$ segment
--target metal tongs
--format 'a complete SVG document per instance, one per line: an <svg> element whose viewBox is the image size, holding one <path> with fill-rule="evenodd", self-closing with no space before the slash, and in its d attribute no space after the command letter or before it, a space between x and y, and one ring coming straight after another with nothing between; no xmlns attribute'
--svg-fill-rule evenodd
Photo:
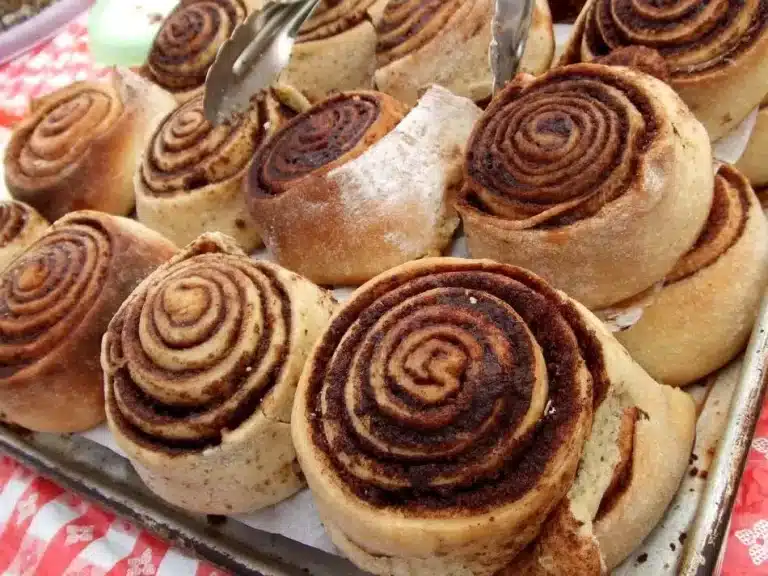
<svg viewBox="0 0 768 576"><path fill-rule="evenodd" d="M205 85L204 106L206 118L214 124L219 124L246 110L253 96L273 84L290 59L292 48L301 27L319 4L321 0L269 0L261 9L254 12L240 25L236 28L233 34L221 47L214 63L208 72ZM494 93L513 77L519 66L529 32L534 0L496 0L490 49L490 61L493 74L493 87Z"/></svg>

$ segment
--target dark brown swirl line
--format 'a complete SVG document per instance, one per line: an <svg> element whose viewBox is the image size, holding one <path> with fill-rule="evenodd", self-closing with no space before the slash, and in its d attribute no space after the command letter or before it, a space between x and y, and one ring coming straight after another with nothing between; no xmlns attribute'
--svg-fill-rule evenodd
<svg viewBox="0 0 768 576"><path fill-rule="evenodd" d="M207 72L214 61L219 48L230 37L234 30L246 17L247 9L241 0L184 0L168 17L158 32L144 67L144 73L156 83L172 92L183 92L193 90L203 86Z"/></svg>
<svg viewBox="0 0 768 576"><path fill-rule="evenodd" d="M656 49L668 62L673 78L701 74L731 65L731 61L749 49L764 32L768 21L768 3L764 0L750 0L743 2L730 2L726 0L715 0L710 2L692 1L672 3L657 3L648 1L608 0L595 0L590 6L584 20L584 32L581 50L593 57L602 56L623 46L640 45Z"/></svg>
<svg viewBox="0 0 768 576"><path fill-rule="evenodd" d="M42 359L64 343L68 337L84 319L100 295L103 281L112 263L112 247L109 233L94 220L72 220L67 227L60 227L48 233L8 268L0 280L0 377L7 378Z"/></svg>
<svg viewBox="0 0 768 576"><path fill-rule="evenodd" d="M708 219L698 239L689 252L682 257L675 268L668 276L665 283L670 284L683 280L702 269L713 264L733 246L737 243L745 229L750 207L749 192L749 184L745 178L729 165L722 165L719 170L715 182L713 202Z"/></svg>
<svg viewBox="0 0 768 576"><path fill-rule="evenodd" d="M266 137L265 126L267 115L264 101L228 123L213 126L206 120L203 109L203 95L200 94L184 104L168 116L155 132L143 158L140 174L144 189L153 195L166 196L187 192L230 179L243 171L250 161L255 151Z"/></svg>
<svg viewBox="0 0 768 576"><path fill-rule="evenodd" d="M107 395L111 416L123 433L141 446L172 453L194 450L218 444L224 431L235 429L255 412L264 396L271 390L280 375L290 343L291 325L291 304L285 289L270 267L243 256L216 254L202 254L175 264L144 289L135 292L109 326L108 365L116 366Z"/></svg>
<svg viewBox="0 0 768 576"><path fill-rule="evenodd" d="M322 175L333 168L358 156L392 129L404 115L404 106L387 95L371 92L351 92L334 96L296 117L277 133L260 150L254 158L250 172L249 187L251 197L262 197L280 194L307 175Z"/></svg>
<svg viewBox="0 0 768 576"><path fill-rule="evenodd" d="M344 484L358 498L374 506L401 510L409 516L451 517L458 512L472 513L515 502L541 485L557 491L564 487L552 478L574 467L564 462L577 457L592 413L592 393L599 402L606 385L600 350L575 310L539 279L524 270L485 261L429 260L396 274L384 275L356 294L330 326L305 371L308 393L297 401L305 402L314 446L326 456ZM585 362L593 378L585 378L581 370ZM562 493L552 496L552 506L562 497Z"/></svg>
<svg viewBox="0 0 768 576"><path fill-rule="evenodd" d="M376 24L378 38L377 47L377 57L380 66L387 64L417 50L435 38L442 29L461 7L462 2L455 0L448 1L438 0L391 0L386 6L383 16Z"/></svg>
<svg viewBox="0 0 768 576"><path fill-rule="evenodd" d="M510 225L521 229L563 225L589 217L626 191L637 174L636 166L643 151L655 139L658 121L648 95L622 77L603 73L606 69L597 67L568 67L551 71L544 80L513 86L495 100L475 128L468 145L467 160L468 181L461 195L460 204L506 219Z"/></svg>
<svg viewBox="0 0 768 576"><path fill-rule="evenodd" d="M27 224L32 214L32 209L28 206L22 203L13 201L4 201L0 203L0 248L4 247L18 237Z"/></svg>
<svg viewBox="0 0 768 576"><path fill-rule="evenodd" d="M310 18L302 27L297 38L297 42L306 42L322 40L342 33L353 28L369 19L368 10L377 0L322 0Z"/></svg>

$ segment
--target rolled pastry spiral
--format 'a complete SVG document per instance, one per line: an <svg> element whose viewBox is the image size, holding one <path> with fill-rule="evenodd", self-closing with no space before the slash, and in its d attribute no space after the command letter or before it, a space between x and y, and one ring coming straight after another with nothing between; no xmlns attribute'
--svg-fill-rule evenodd
<svg viewBox="0 0 768 576"><path fill-rule="evenodd" d="M375 78L377 88L411 105L417 101L423 90L432 84L439 84L458 94L480 102L490 99L492 83L489 55L494 4L493 0L390 0L386 5L382 17L376 21L377 41L376 54L378 67ZM520 66L520 71L539 74L550 68L555 46L551 16L546 0L537 0L534 5L531 27Z"/></svg>
<svg viewBox="0 0 768 576"><path fill-rule="evenodd" d="M358 156L379 140L398 124L406 112L404 105L387 95L374 92L360 91L336 95L315 106L291 122L254 156L250 173L249 186L251 198L279 195L309 176L319 176Z"/></svg>
<svg viewBox="0 0 768 576"><path fill-rule="evenodd" d="M657 50L667 61L671 75L671 84L705 126L712 140L718 139L738 124L763 98L768 90L768 3L764 0L748 0L744 2L725 0L693 0L680 3L657 3L645 0L591 0L583 8L560 63L566 64L592 60L624 46L641 45Z"/></svg>
<svg viewBox="0 0 768 576"><path fill-rule="evenodd" d="M256 154L250 170L247 186L250 212L265 243L279 263L323 285L359 285L385 270L413 259L441 254L450 244L459 221L452 201L461 182L464 145L481 110L471 101L435 85L405 117L405 106L385 94L359 91L341 94L326 100L292 121Z"/></svg>
<svg viewBox="0 0 768 576"><path fill-rule="evenodd" d="M758 199L745 177L731 166L722 165L715 180L714 200L707 222L694 246L682 257L673 271L667 276L664 287L645 309L639 321L629 329L616 335L635 359L653 376L666 384L678 386L688 384L722 367L741 351L749 337L762 297L768 284L768 228Z"/></svg>
<svg viewBox="0 0 768 576"><path fill-rule="evenodd" d="M373 88L373 76L375 69L376 34L373 23L388 0L322 0L311 16L301 28L292 52L291 60L281 74L282 81L299 87L314 104L337 92Z"/></svg>
<svg viewBox="0 0 768 576"><path fill-rule="evenodd" d="M581 64L557 68L537 78L520 76L496 97L474 129L467 148L464 187L456 203L465 225L470 253L530 268L592 309L602 308L640 293L665 277L695 240L707 217L712 197L711 147L704 129L667 85L648 75L625 68L591 64Z"/></svg>
<svg viewBox="0 0 768 576"><path fill-rule="evenodd" d="M233 237L248 251L260 245L260 238L248 213L242 191L243 179L253 156L270 135L293 116L310 106L299 92L287 86L279 86L259 95L246 113L215 127L207 121L204 114L202 93L182 105L164 120L148 143L144 156L135 176L138 219L163 234L181 247L189 243L206 231L221 231Z"/></svg>
<svg viewBox="0 0 768 576"><path fill-rule="evenodd" d="M166 19L157 34L141 71L144 76L171 93L181 102L188 100L203 88L208 70L212 66L220 47L232 34L235 28L245 20L249 9L242 0L183 0Z"/></svg>
<svg viewBox="0 0 768 576"><path fill-rule="evenodd" d="M38 212L31 207L23 203L11 200L0 201L0 271L7 267L10 262L20 254L30 245L43 235L49 224Z"/></svg>
<svg viewBox="0 0 768 576"><path fill-rule="evenodd" d="M217 233L203 235L151 275L128 299L111 322L103 340L102 366L105 374L108 422L120 447L124 449L149 487L163 498L186 509L215 515L245 512L275 503L297 491L303 483L289 435L290 409L300 370L311 346L327 322L335 304L331 295L302 278L269 262L252 260L228 237Z"/></svg>
<svg viewBox="0 0 768 576"><path fill-rule="evenodd" d="M35 103L32 112L15 127L5 154L5 181L12 196L32 206L51 222L69 212L84 209L92 209L122 215L130 213L134 205L132 176L140 149L159 118L174 106L173 98L131 72L124 71L115 74L109 83L79 82L61 89Z"/></svg>
<svg viewBox="0 0 768 576"><path fill-rule="evenodd" d="M606 402L614 403L611 362L583 309L525 270L493 262L441 258L408 263L383 274L361 287L335 316L306 363L293 407L292 430L297 453L325 526L337 546L359 566L376 574L495 574L538 537L546 518L563 502L573 483L594 423L611 439L610 425L595 419L595 411ZM604 481L593 478L595 491L606 489L615 457L604 458ZM626 371L626 379L636 378L637 365ZM662 389L650 380L656 394Z"/></svg>
<svg viewBox="0 0 768 576"><path fill-rule="evenodd" d="M73 213L61 219L0 275L0 364L4 367L0 376L0 409L3 419L33 430L42 431L69 432L88 429L104 419L104 400L99 361L100 341L107 324L122 302L148 273L174 253L173 245L165 239L133 221L100 213L84 211Z"/></svg>

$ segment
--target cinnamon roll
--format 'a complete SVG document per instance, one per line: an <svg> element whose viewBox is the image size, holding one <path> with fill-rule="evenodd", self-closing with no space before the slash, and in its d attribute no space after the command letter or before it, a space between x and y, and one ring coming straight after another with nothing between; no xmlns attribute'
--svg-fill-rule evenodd
<svg viewBox="0 0 768 576"><path fill-rule="evenodd" d="M467 235L469 251L475 257L485 257L529 268L592 309L604 308L640 293L662 280L694 242L709 213L713 192L710 142L703 127L667 85L646 74L626 68L591 64L581 64L554 69L536 79L521 74L496 97L475 128L468 144L465 167L465 183L457 202Z"/></svg>
<svg viewBox="0 0 768 576"><path fill-rule="evenodd" d="M614 565L645 537L662 515L685 471L693 440L695 408L688 394L656 384L587 310L524 269L488 261L441 258L408 263L380 275L359 289L334 317L305 364L294 403L291 429L296 451L326 529L339 549L360 567L375 574L470 574L481 576L496 574L525 552L532 565L539 562L538 547L558 548L556 535L565 536L570 550L583 542L589 566ZM592 529L610 520L617 541L606 555ZM572 574L568 550L560 549L563 562L549 568L560 574ZM611 482L623 470L624 482Z"/></svg>
<svg viewBox="0 0 768 576"><path fill-rule="evenodd" d="M133 174L141 150L160 118L175 106L173 98L130 71L115 72L109 83L79 82L59 90L35 103L32 112L15 127L5 153L5 182L12 196L34 207L50 222L71 211L89 209L121 215L129 214L134 206Z"/></svg>
<svg viewBox="0 0 768 576"><path fill-rule="evenodd" d="M561 64L591 61L624 46L639 45L655 49L666 59L671 73L670 83L706 128L712 140L717 140L739 124L760 102L768 91L768 3L764 0L730 1L726 0L659 3L646 0L590 0L583 8L561 59Z"/></svg>
<svg viewBox="0 0 768 576"><path fill-rule="evenodd" d="M146 60L140 71L142 75L169 92L180 102L185 102L203 90L208 70L214 63L218 50L231 35L236 27L244 21L249 11L247 4L242 0L182 0L178 6L170 13L158 31Z"/></svg>
<svg viewBox="0 0 768 576"><path fill-rule="evenodd" d="M280 263L321 284L359 284L389 268L424 255L439 255L450 243L459 219L452 205L452 196L460 184L463 147L480 110L469 100L454 95L441 87L433 87L404 118L405 106L387 95L374 92L352 92L339 95L320 103L288 124L255 156L249 176L248 195L251 214L265 243Z"/></svg>
<svg viewBox="0 0 768 576"><path fill-rule="evenodd" d="M300 30L288 64L281 74L282 81L300 88L312 102L318 102L335 92L373 88L373 76L375 68L376 34L373 23L388 0L321 0L319 5Z"/></svg>
<svg viewBox="0 0 768 576"><path fill-rule="evenodd" d="M134 221L97 212L83 211L69 214L58 221L37 241L0 273L0 419L35 431L54 432L73 432L89 429L104 420L104 394L99 359L101 337L111 318L123 301L147 274L173 254L175 248L169 241Z"/></svg>
<svg viewBox="0 0 768 576"><path fill-rule="evenodd" d="M101 361L105 377L107 421L114 436L150 489L169 502L197 513L224 514L246 512L275 503L296 492L304 484L290 437L290 415L295 389L304 361L336 305L332 295L295 274L269 262L249 258L232 239L216 232L200 237L147 278L123 304L104 335Z"/></svg>
<svg viewBox="0 0 768 576"><path fill-rule="evenodd" d="M13 260L33 243L40 238L50 225L38 212L31 207L20 202L9 200L11 201L0 201L0 271L6 268Z"/></svg>
<svg viewBox="0 0 768 576"><path fill-rule="evenodd" d="M137 217L141 222L163 234L180 246L184 246L206 231L220 231L236 239L248 252L260 245L261 241L246 206L242 191L243 180L253 155L272 133L291 118L311 106L301 94L288 86L279 86L259 95L245 113L224 124L213 126L205 119L202 93L181 105L163 121L149 141L141 163L137 169L135 179Z"/></svg>
<svg viewBox="0 0 768 576"><path fill-rule="evenodd" d="M756 123L751 134L746 150L736 164L736 168L750 181L751 185L757 189L768 185L768 156L766 152L768 148L768 95L760 104L757 116Z"/></svg>
<svg viewBox="0 0 768 576"><path fill-rule="evenodd" d="M438 0L389 0L382 17L377 23L377 55L378 68L374 77L377 88L409 104L414 104L424 89L434 83L442 85L457 94L471 98L477 102L489 99L492 91L492 76L490 67L489 50L494 4L494 0L452 0L447 2ZM555 44L551 17L547 0L535 0L531 26L520 67L521 71L539 75L549 68L554 52Z"/></svg>
<svg viewBox="0 0 768 576"><path fill-rule="evenodd" d="M707 222L694 246L684 255L667 278L663 288L645 309L639 321L629 329L616 335L635 359L655 378L667 384L678 386L693 382L725 365L740 352L748 340L763 295L768 284L768 227L760 203L745 177L732 167L724 164L716 177L714 199Z"/></svg>

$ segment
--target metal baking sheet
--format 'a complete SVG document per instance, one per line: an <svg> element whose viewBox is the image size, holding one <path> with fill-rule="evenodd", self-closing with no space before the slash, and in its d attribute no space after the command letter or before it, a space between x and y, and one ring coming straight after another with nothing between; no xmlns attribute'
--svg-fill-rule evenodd
<svg viewBox="0 0 768 576"><path fill-rule="evenodd" d="M268 576L363 576L363 572L342 558L277 535L254 529L232 518L193 515L171 507L147 490L126 459L103 446L80 436L31 433L0 425L0 449L63 486L92 500L198 556L234 574ZM704 576L714 573L720 557L721 546L727 533L729 517L763 398L768 344L768 304L765 300L746 355L689 390L697 402L699 414L696 441L688 472L665 517L643 544L614 574L621 576L654 575Z"/></svg>

